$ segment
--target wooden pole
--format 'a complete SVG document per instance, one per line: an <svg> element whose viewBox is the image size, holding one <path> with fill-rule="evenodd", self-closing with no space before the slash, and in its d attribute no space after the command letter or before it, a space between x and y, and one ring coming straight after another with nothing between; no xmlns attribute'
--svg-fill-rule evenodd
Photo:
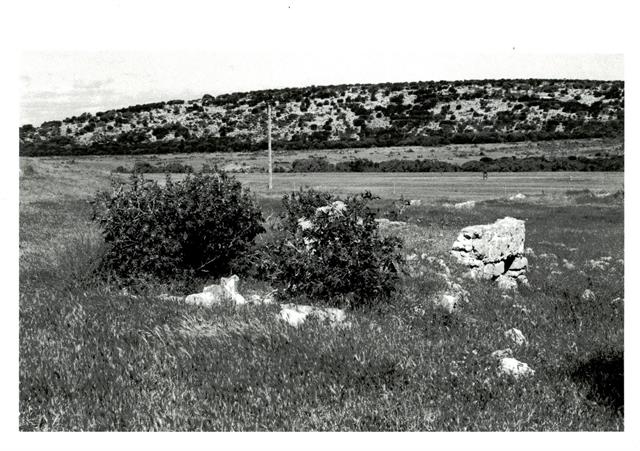
<svg viewBox="0 0 640 451"><path fill-rule="evenodd" d="M271 134L271 106L269 103L268 108L268 162L269 178L268 189L272 191L273 185L272 162L272 157Z"/></svg>

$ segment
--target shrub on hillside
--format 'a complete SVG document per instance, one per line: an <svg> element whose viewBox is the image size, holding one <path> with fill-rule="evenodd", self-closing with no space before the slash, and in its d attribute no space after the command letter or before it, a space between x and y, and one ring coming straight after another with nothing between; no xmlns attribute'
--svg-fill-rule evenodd
<svg viewBox="0 0 640 451"><path fill-rule="evenodd" d="M289 297L304 296L310 300L337 306L359 307L387 300L395 290L399 277L399 271L402 260L399 251L402 243L398 237L380 237L374 213L367 204L373 197L369 192L340 200L329 193L310 190L291 194L283 198L284 213L280 223L279 238L266 247L266 270L274 283L285 287L284 293Z"/></svg>
<svg viewBox="0 0 640 451"><path fill-rule="evenodd" d="M181 182L173 182L168 176L164 187L154 181L144 180L134 173L128 184L116 184L111 192L99 192L93 202L95 219L100 225L107 249L101 265L103 269L124 278L145 275L164 277L189 276L215 276L226 275L231 265L251 244L256 235L263 230L261 213L248 193L235 178L221 172L215 175L190 175Z"/></svg>

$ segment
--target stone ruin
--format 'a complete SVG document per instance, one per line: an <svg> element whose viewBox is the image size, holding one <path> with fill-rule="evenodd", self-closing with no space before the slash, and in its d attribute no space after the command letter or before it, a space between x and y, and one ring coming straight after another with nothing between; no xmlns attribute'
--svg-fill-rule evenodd
<svg viewBox="0 0 640 451"><path fill-rule="evenodd" d="M508 289L517 287L517 282L528 284L525 274L528 264L527 259L524 255L525 227L524 221L509 217L505 217L492 224L468 226L462 229L452 246L451 255L461 263L471 268L468 275L473 278L479 278L496 280L501 288Z"/></svg>

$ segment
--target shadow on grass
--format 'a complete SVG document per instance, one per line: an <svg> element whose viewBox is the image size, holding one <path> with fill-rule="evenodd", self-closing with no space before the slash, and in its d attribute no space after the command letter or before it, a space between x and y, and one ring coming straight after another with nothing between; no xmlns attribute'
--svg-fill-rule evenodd
<svg viewBox="0 0 640 451"><path fill-rule="evenodd" d="M606 406L624 415L624 364L623 351L616 352L618 353L599 354L588 360L578 363L571 373L571 378L578 383L585 384L588 388L588 397L594 401Z"/></svg>

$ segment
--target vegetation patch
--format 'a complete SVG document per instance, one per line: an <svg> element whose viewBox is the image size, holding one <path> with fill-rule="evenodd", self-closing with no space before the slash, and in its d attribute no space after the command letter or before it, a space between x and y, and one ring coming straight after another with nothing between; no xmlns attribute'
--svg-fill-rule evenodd
<svg viewBox="0 0 640 451"><path fill-rule="evenodd" d="M367 204L374 198L369 192L340 200L329 193L310 190L291 193L283 198L284 213L276 231L277 239L266 245L262 252L265 272L274 283L284 287L283 294L289 297L304 296L315 302L322 301L328 305L358 307L388 300L396 288L402 261L400 253L401 241L396 237L389 236L385 237L380 236L375 218L375 212Z"/></svg>
<svg viewBox="0 0 640 451"><path fill-rule="evenodd" d="M190 176L179 182L173 182L168 176L164 186L134 174L127 184L114 183L112 190L98 193L94 200L94 218L100 226L107 247L102 263L103 270L129 280L139 275L174 278L181 276L209 276L214 277L228 273L234 261L246 251L257 234L263 230L261 213L248 192L232 177L220 171L215 176L199 174Z"/></svg>
<svg viewBox="0 0 640 451"><path fill-rule="evenodd" d="M215 97L206 94L200 99L150 103L46 122L39 127L27 124L20 127L20 154L24 156L52 155L168 153L254 151L266 148L267 103L273 107L273 148L287 150L360 148L394 146L428 146L613 137L624 136L624 85L623 81L514 79L510 80L474 80L316 86L224 94Z"/></svg>
<svg viewBox="0 0 640 451"><path fill-rule="evenodd" d="M257 197L247 209L263 210L267 232L255 235L255 248L274 246L284 236L301 252L307 252L305 238L317 239L333 250L330 237L345 236L351 250L362 251L355 241L371 237L370 261L385 261L379 251L380 236L398 234L404 247L389 249L404 254L411 271L388 274L395 290L379 308L360 308L348 312L348 323L341 327L310 319L303 327L292 327L279 319L277 304L237 306L223 303L208 308L165 299L164 293L188 293L171 285L174 275L158 276L135 292L94 276L95 261L109 251L102 246L102 230L92 220L86 189L69 191L68 176L75 168L61 166L54 177L39 164L40 183L21 183L20 236L19 365L19 428L23 431L592 431L624 430L624 208L622 192L605 201L578 202L593 193L580 191L557 197L540 196L535 202L512 202L505 199L477 203L472 210L455 210L424 201L397 212L406 223L379 230L367 219L367 209L393 209L393 199L341 198L318 192L291 195L285 205L273 196ZM487 281L466 280L449 255L451 244L463 226L493 222L507 215L525 220L529 286L506 294ZM184 204L170 199L196 199L204 191L207 200L230 198L212 175L192 175L180 186L172 181L164 202L179 210L212 208L225 227L230 227L217 203ZM145 224L160 225L145 216L159 187L139 181L138 189L128 183L105 196ZM491 353L511 347L513 357L535 369L535 375L518 379L500 374ZM435 304L431 295L445 289L452 281L470 294L452 313ZM264 293L272 288L268 282L242 277L241 293ZM517 348L506 332L516 327L527 340ZM368 186L355 176L348 179L349 187L362 191ZM36 194L43 189L53 193L73 193L43 200ZM154 246L141 226L133 237ZM81 172L95 182L104 171ZM359 230L358 219L371 226L371 233ZM335 281L336 300L347 301ZM319 226L318 237L314 232L301 217ZM360 201L366 206L353 219L347 213L358 210ZM237 186L223 177L221 186ZM166 231L170 243L180 241ZM311 258L311 268L323 274ZM451 270L445 279L443 263Z"/></svg>
<svg viewBox="0 0 640 451"><path fill-rule="evenodd" d="M379 162L375 162L367 159L358 159L334 163L329 163L326 158L316 157L297 159L292 162L290 172L391 172L395 173L406 172L497 172L532 172L565 171L624 171L624 156L618 156L595 158L557 157L553 158L537 157L518 158L514 156L495 159L484 157L476 161L468 161L462 164L456 164L435 160L403 160L393 159ZM288 172L281 168L278 172Z"/></svg>

